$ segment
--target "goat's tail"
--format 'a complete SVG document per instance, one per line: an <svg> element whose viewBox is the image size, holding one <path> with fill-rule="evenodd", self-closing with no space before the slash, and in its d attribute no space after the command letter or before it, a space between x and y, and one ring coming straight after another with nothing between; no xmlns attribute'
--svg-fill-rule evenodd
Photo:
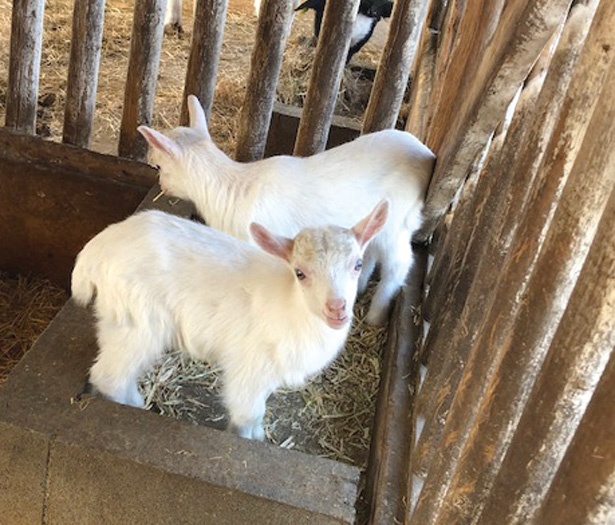
<svg viewBox="0 0 615 525"><path fill-rule="evenodd" d="M85 307L90 303L94 295L96 287L92 277L91 259L84 249L78 256L72 273L71 286L72 296L78 305Z"/></svg>

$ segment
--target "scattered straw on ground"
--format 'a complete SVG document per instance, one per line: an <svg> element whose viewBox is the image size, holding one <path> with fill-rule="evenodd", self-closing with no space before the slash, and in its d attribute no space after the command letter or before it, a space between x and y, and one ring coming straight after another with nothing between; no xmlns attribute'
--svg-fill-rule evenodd
<svg viewBox="0 0 615 525"><path fill-rule="evenodd" d="M359 299L355 308L356 317L346 346L338 358L321 374L300 391L280 391L271 396L267 402L266 435L268 440L281 446L365 467L369 450L370 434L380 376L380 358L386 339L386 329L371 327L363 322L371 296L370 292ZM224 429L227 423L226 414L220 400L221 378L218 370L174 351L167 355L160 364L143 378L141 387L148 405L163 414Z"/></svg>
<svg viewBox="0 0 615 525"><path fill-rule="evenodd" d="M0 273L0 385L4 382L13 366L20 360L68 299L68 294L62 289L44 279L33 277L24 277L10 278L5 274Z"/></svg>

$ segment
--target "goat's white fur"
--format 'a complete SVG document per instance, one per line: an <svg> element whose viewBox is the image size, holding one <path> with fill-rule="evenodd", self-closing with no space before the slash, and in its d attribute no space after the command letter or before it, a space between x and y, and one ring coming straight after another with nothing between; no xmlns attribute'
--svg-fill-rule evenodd
<svg viewBox="0 0 615 525"><path fill-rule="evenodd" d="M188 102L191 126L175 128L165 135L145 126L138 127L150 144L149 162L159 166L160 185L165 193L194 202L198 211L209 225L244 240L250 240L248 226L253 220L280 234L291 238L303 227L333 224L349 227L366 214L379 200L386 199L390 202L389 218L385 227L368 248L359 287L360 293L364 290L376 264L380 265L380 280L366 320L372 324L384 324L391 301L403 283L412 262L411 237L420 226L424 194L432 171L435 157L432 152L410 133L394 130L386 130L362 136L351 142L309 157L278 156L250 163L235 162L215 146L209 134L203 110L197 98L190 95Z"/></svg>
<svg viewBox="0 0 615 525"><path fill-rule="evenodd" d="M165 26L174 26L181 29L183 28L182 15L182 0L168 0L165 15ZM254 0L254 10L257 17L259 16L262 0ZM195 7L197 0L194 0ZM298 5L295 0L295 5Z"/></svg>
<svg viewBox="0 0 615 525"><path fill-rule="evenodd" d="M382 202L351 230L331 226L301 231L293 240L271 234L262 226L251 224L251 232L262 249L195 222L156 211L143 212L108 227L87 243L78 256L72 276L72 295L78 304L86 306L95 298L99 354L90 372L90 382L98 392L116 402L141 407L145 404L137 386L137 378L171 347L181 349L193 357L218 363L222 367L225 402L232 426L243 437L262 439L264 434L262 423L267 397L281 385L298 386L333 360L345 342L351 322L360 269L356 266L368 242L382 227L387 218L388 202Z"/></svg>

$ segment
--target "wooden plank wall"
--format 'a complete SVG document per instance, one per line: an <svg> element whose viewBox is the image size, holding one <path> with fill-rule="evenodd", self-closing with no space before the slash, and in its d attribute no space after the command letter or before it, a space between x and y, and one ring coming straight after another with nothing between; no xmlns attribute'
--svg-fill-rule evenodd
<svg viewBox="0 0 615 525"><path fill-rule="evenodd" d="M614 4L606 0L575 1L572 10L555 2L524 2L520 19L514 11L523 3L507 2L503 9L482 12L489 20L472 20L472 37L464 19L481 2L449 3L443 20L460 22L443 28L456 34L439 36L443 48L434 47L420 57L432 63L415 67L428 82L453 82L430 90L430 102L440 108L410 122L438 151L438 164L427 201L427 235L440 223L438 240L422 313L429 328L420 351L428 369L414 407L420 433L410 459L414 499L405 517L410 524L479 523L606 523L615 518L615 441L606 437L611 421L597 420L597 410L610 410L604 404L607 396L615 397L615 383L607 381L614 348L613 207L615 179L615 67ZM483 65L461 60L466 73L475 69L470 79L453 71L466 46L474 53L496 46L500 28L508 28L513 19L518 20L507 44L544 49L539 60L520 60L525 51L502 48L498 65L486 76ZM496 90L503 67L521 90L511 122L494 137L489 151L480 163L474 162L481 150L468 137L498 133L491 111L498 106L500 121L514 90ZM452 116L448 87L462 84L456 105L466 117ZM467 177L467 182L446 228L439 222ZM601 453L601 465L581 462L581 454L594 446ZM539 35L525 32L537 19L542 22ZM413 93L418 108L426 95ZM461 41L478 35L486 43ZM530 47L529 36L538 39Z"/></svg>

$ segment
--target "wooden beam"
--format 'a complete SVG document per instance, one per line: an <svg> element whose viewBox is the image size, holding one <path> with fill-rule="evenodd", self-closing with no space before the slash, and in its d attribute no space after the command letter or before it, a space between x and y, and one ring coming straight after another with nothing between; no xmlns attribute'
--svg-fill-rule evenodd
<svg viewBox="0 0 615 525"><path fill-rule="evenodd" d="M615 192L612 193L594 241L567 308L550 348L549 353L529 399L478 523L488 525L502 521L510 525L519 525L538 522L536 514L547 493L564 454L576 431L594 389L615 346L615 303L612 299L615 293L615 244L611 241L615 227ZM556 523L556 521L542 521L542 523Z"/></svg>
<svg viewBox="0 0 615 525"><path fill-rule="evenodd" d="M449 413L441 440L435 445L439 452L432 465L416 510L419 522L427 523L441 514L443 502L467 440L471 433L481 399L488 393L492 394L497 381L492 382L505 349L520 337L527 321L526 302L530 298L540 301L540 287L549 283L536 276L532 281L534 288L527 288L528 276L535 269L540 277L549 274L553 265L555 284L562 298L549 307L549 326L557 325L570 283L565 281L568 261L547 260L543 254L558 250L558 243L564 242L562 253L568 253L568 241L575 249L574 265L582 264L588 241L593 237L593 222L602 208L605 189L607 197L612 187L612 172L594 179L584 178L582 166L591 157L593 133L587 132L588 141L582 140L590 126L598 124L602 108L595 109L609 70L613 46L607 28L613 21L615 5L609 4L595 20L603 19L602 24L595 23L583 48L552 137L549 141L537 183L515 236L514 250L507 258L506 264L500 269L497 290L483 320L464 318L465 326L472 326L477 335L468 354L468 360ZM464 350L458 344L466 345L462 337L453 336L449 346L457 351ZM540 247L555 212L554 227L541 253ZM570 175L570 181L561 200L561 208L557 208L558 198ZM587 198L576 199L579 191L587 191ZM445 500L449 506L455 493L451 492ZM561 232L566 241L559 240L556 235ZM576 158L579 165L570 173Z"/></svg>
<svg viewBox="0 0 615 525"><path fill-rule="evenodd" d="M88 240L109 224L123 219L133 211L156 180L156 171L145 164L100 154L64 144L60 144L35 137L0 130L0 263L0 268L9 272L32 272L46 277L68 289L75 256Z"/></svg>
<svg viewBox="0 0 615 525"><path fill-rule="evenodd" d="M166 5L166 0L142 0L135 3L132 34L122 120L120 131L119 152L120 156L140 160L145 158L147 151L147 144L144 138L138 133L136 128L142 124L151 125L155 93L164 27L164 16Z"/></svg>
<svg viewBox="0 0 615 525"><path fill-rule="evenodd" d="M369 523L375 525L388 525L394 523L401 523L408 510L410 487L409 465L410 453L415 437L413 421L413 407L419 376L418 343L422 333L414 312L419 312L427 257L426 248L422 246L416 255L416 262L409 274L405 285L397 298L391 320L382 366L382 375L378 392L375 421L371 439L370 456L366 473L366 497L369 508Z"/></svg>
<svg viewBox="0 0 615 525"><path fill-rule="evenodd" d="M558 471L545 503L538 516L537 523L580 523L588 525L603 525L615 522L615 447L613 439L615 432L615 387L615 355L611 354L610 360L589 405L587 411Z"/></svg>
<svg viewBox="0 0 615 525"><path fill-rule="evenodd" d="M410 70L414 60L416 48L425 19L429 2L421 0L398 0L394 5L386 44L381 57L372 89L368 105L365 112L362 133L367 133L389 128L394 128L406 89Z"/></svg>
<svg viewBox="0 0 615 525"><path fill-rule="evenodd" d="M228 0L196 0L192 39L184 89L180 120L180 125L187 125L189 121L187 105L187 96L196 95L203 107L207 120L210 118L217 78L218 68L226 18Z"/></svg>
<svg viewBox="0 0 615 525"><path fill-rule="evenodd" d="M427 144L438 156L438 163L428 191L425 210L425 223L417 237L420 241L428 239L448 207L466 176L471 163L503 117L505 109L522 83L542 49L565 15L571 0L511 0L507 4L494 31L491 24L498 13L490 11L490 0L468 1L460 26L459 35L467 35L463 45L458 45L451 54L449 70L443 80L446 86L438 105L438 113L430 126ZM469 30L473 27L479 29L481 34L475 35Z"/></svg>
<svg viewBox="0 0 615 525"><path fill-rule="evenodd" d="M295 144L294 154L298 156L308 156L324 150L326 143L344 68L349 48L351 33L358 10L360 0L339 0L335 2L327 2L320 34L312 68L312 73Z"/></svg>
<svg viewBox="0 0 615 525"><path fill-rule="evenodd" d="M70 58L67 85L65 113L63 131L63 142L81 147L88 148L90 144L97 89L99 64L102 45L102 37L105 0L75 0L74 6Z"/></svg>
<svg viewBox="0 0 615 525"><path fill-rule="evenodd" d="M293 3L286 0L264 0L261 8L245 97L240 114L237 144L235 158L239 161L245 162L261 159L265 150L268 132L275 100L276 88L282 63L283 54L293 17Z"/></svg>
<svg viewBox="0 0 615 525"><path fill-rule="evenodd" d="M13 0L8 82L6 100L6 127L24 133L35 134L35 128L40 66L43 25L44 0Z"/></svg>

